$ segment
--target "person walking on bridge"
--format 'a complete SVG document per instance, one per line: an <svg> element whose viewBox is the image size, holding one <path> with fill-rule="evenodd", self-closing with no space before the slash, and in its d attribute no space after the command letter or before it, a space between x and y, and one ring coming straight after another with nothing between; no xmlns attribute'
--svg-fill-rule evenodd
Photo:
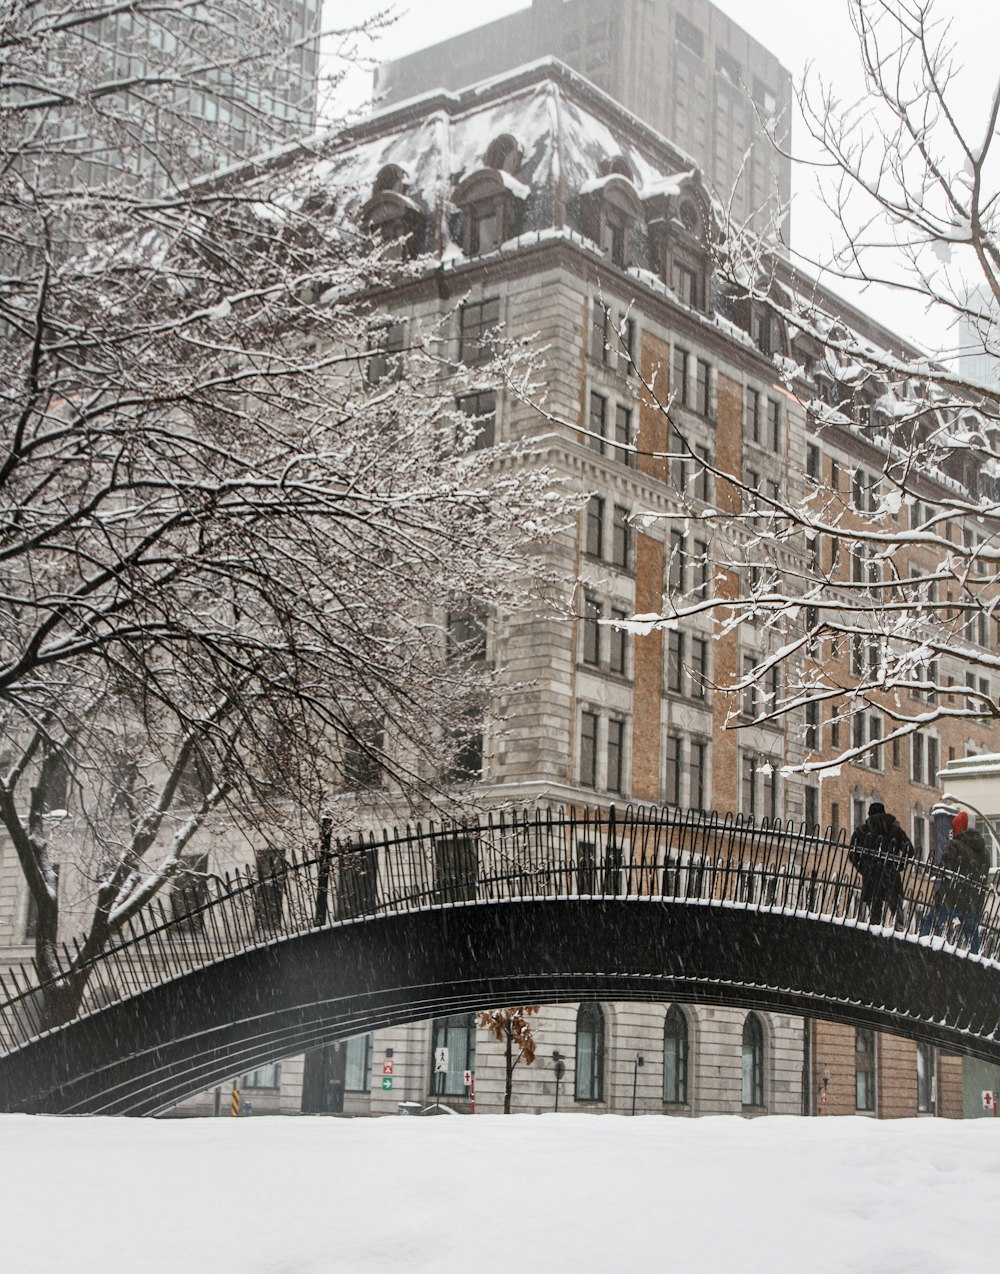
<svg viewBox="0 0 1000 1274"><path fill-rule="evenodd" d="M867 818L854 830L850 845L849 860L862 877L861 902L867 909L871 924L881 924L887 906L893 914L897 927L904 927L902 873L907 861L914 856L913 844L893 814L887 812L882 802L872 802L869 807Z"/></svg>
<svg viewBox="0 0 1000 1274"><path fill-rule="evenodd" d="M946 934L954 925L954 941L968 943L973 954L979 950L978 926L991 862L989 849L981 832L969 825L968 813L960 810L952 822L953 835L944 849L941 862L943 872L936 886L934 903L921 927L921 934Z"/></svg>

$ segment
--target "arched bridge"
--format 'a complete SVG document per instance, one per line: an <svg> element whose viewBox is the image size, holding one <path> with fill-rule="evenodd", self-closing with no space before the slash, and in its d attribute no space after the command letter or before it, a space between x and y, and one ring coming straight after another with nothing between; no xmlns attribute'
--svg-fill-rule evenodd
<svg viewBox="0 0 1000 1274"><path fill-rule="evenodd" d="M39 985L29 968L0 982L0 1109L42 1112L150 1114L240 1073L330 1040L436 1015L516 1003L552 1003L595 998L709 1002L797 1013L889 1030L1000 1063L1000 897L988 891L977 930L921 935L939 873L920 863L907 866L902 920L881 926L870 921L842 840L816 838L799 829L689 813L633 809L605 814L535 812L373 835L221 880L177 915L158 904L132 922L87 969L89 990L77 1015L60 1026L40 1029L63 990L58 980ZM73 977L73 954L66 948L65 980Z"/></svg>

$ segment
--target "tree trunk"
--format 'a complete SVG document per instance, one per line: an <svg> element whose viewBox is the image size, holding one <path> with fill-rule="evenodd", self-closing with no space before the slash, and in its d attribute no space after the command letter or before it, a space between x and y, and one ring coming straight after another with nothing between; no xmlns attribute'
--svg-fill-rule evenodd
<svg viewBox="0 0 1000 1274"><path fill-rule="evenodd" d="M512 1051L512 1032L508 1024L506 1032L506 1076L503 1114L508 1116L511 1112L512 1078L514 1065Z"/></svg>

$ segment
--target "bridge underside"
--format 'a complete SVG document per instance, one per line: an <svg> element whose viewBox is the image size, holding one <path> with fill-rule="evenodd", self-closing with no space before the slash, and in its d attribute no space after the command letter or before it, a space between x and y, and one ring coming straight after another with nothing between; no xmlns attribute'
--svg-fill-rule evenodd
<svg viewBox="0 0 1000 1274"><path fill-rule="evenodd" d="M219 962L70 1023L0 1059L0 1110L45 1113L150 1115L237 1074L331 1040L443 1014L512 1004L569 1002L584 999L703 1002L787 1012L896 1032L1000 1064L1000 1009L996 966L910 937L799 915L714 905L613 898L476 903L351 922L276 942Z"/></svg>

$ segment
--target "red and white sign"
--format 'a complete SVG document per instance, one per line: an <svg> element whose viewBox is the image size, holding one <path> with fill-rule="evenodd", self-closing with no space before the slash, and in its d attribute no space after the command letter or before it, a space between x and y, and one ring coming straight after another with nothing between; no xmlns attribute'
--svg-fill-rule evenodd
<svg viewBox="0 0 1000 1274"><path fill-rule="evenodd" d="M466 1087L471 1087L473 1078L473 1074L471 1070L464 1070L464 1083Z"/></svg>
<svg viewBox="0 0 1000 1274"><path fill-rule="evenodd" d="M393 1060L387 1059L383 1061L382 1071L383 1075L394 1075L394 1064Z"/></svg>
<svg viewBox="0 0 1000 1274"><path fill-rule="evenodd" d="M991 1090L982 1090L982 1099L983 1109L996 1111L996 1095Z"/></svg>

